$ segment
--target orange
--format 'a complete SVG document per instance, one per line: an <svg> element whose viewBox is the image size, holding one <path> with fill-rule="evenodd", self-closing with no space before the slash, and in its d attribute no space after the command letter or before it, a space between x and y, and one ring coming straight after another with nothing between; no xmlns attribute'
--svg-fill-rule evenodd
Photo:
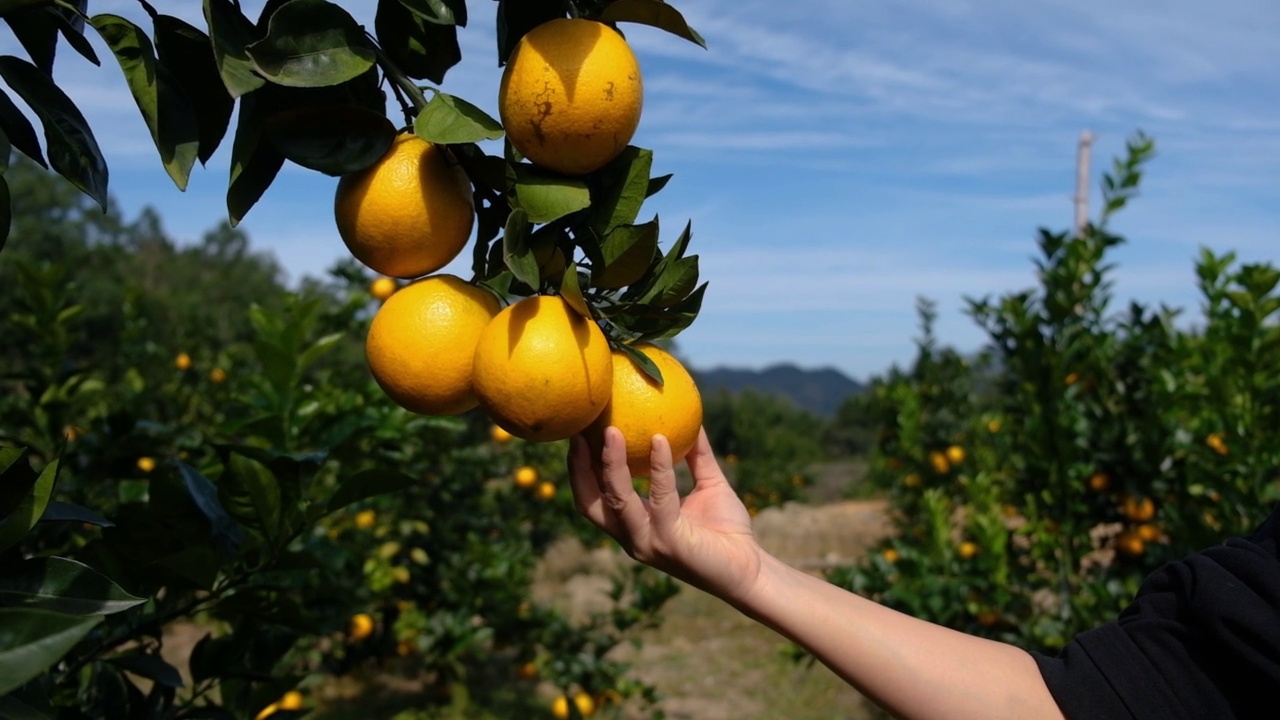
<svg viewBox="0 0 1280 720"><path fill-rule="evenodd" d="M1155 507L1153 501L1149 498L1144 498L1126 497L1123 502L1122 509L1123 515L1129 520L1135 522L1145 522L1151 520L1155 514Z"/></svg>
<svg viewBox="0 0 1280 720"><path fill-rule="evenodd" d="M580 716L584 718L589 717L595 713L596 705L594 698L585 692L577 692L573 698L573 703L576 707ZM558 720L564 720L570 717L569 708L569 698L561 694L554 700L552 706L552 713Z"/></svg>
<svg viewBox="0 0 1280 720"><path fill-rule="evenodd" d="M443 149L406 132L398 136L384 156L366 169L345 175L338 182L335 197L335 219L340 236L353 256L370 269L387 276L409 279L433 273L446 265L458 255L470 238L474 220L474 209L471 186L466 174Z"/></svg>
<svg viewBox="0 0 1280 720"><path fill-rule="evenodd" d="M608 404L612 384L613 366L608 342L597 324L577 313L562 297L538 295L522 299L498 313L482 332L474 349L474 390L481 406L495 423L517 437L537 442L565 439L584 430Z"/></svg>
<svg viewBox="0 0 1280 720"><path fill-rule="evenodd" d="M295 690L286 692L278 702L280 710L295 711L301 709L303 704L303 697L301 693Z"/></svg>
<svg viewBox="0 0 1280 720"><path fill-rule="evenodd" d="M550 500L554 498L556 494L556 489L554 484L548 481L544 481L538 484L536 491L538 498L542 500Z"/></svg>
<svg viewBox="0 0 1280 720"><path fill-rule="evenodd" d="M1110 484L1110 479L1107 473L1099 471L1090 476L1088 483L1090 489L1096 492L1103 492L1109 488Z"/></svg>
<svg viewBox="0 0 1280 720"><path fill-rule="evenodd" d="M387 396L402 407L422 415L455 415L474 408L477 402L472 386L472 362L478 338L500 309L494 294L451 275L443 274L422 279L399 290L380 307L372 321L366 341L366 354L371 374Z"/></svg>
<svg viewBox="0 0 1280 720"><path fill-rule="evenodd" d="M919 487L922 481L920 475L916 473L910 473L903 478L903 483L906 487L911 488Z"/></svg>
<svg viewBox="0 0 1280 720"><path fill-rule="evenodd" d="M611 425L619 428L625 440L628 466L633 477L648 476L650 472L651 439L656 433L665 436L670 444L673 463L682 460L693 447L702 425L703 411L700 393L691 375L677 359L660 346L642 342L634 347L656 365L664 381L660 386L623 350L613 351L613 382L609 403L587 430L586 436L598 449L602 445L604 429Z"/></svg>
<svg viewBox="0 0 1280 720"><path fill-rule="evenodd" d="M350 639L354 641L359 641L368 638L373 632L375 626L372 617L365 613L360 613L353 616L349 621L347 634Z"/></svg>
<svg viewBox="0 0 1280 720"><path fill-rule="evenodd" d="M271 703L260 711L255 717L255 720L265 720L276 713L280 708L278 703Z"/></svg>
<svg viewBox="0 0 1280 720"><path fill-rule="evenodd" d="M883 558L890 563L896 563L900 558L899 552L893 548L886 548L882 553Z"/></svg>
<svg viewBox="0 0 1280 720"><path fill-rule="evenodd" d="M536 469L530 466L522 466L515 471L514 476L514 481L517 486L523 488L529 488L538 482L538 474Z"/></svg>
<svg viewBox="0 0 1280 720"><path fill-rule="evenodd" d="M367 509L361 511L356 514L354 521L355 526L360 529L369 529L375 525L377 517L376 512L372 510Z"/></svg>
<svg viewBox="0 0 1280 720"><path fill-rule="evenodd" d="M934 471L939 475L946 474L950 471L950 462L947 457L943 452L935 451L929 452L929 461Z"/></svg>
<svg viewBox="0 0 1280 720"><path fill-rule="evenodd" d="M178 370L183 371L190 369L193 363L191 358L187 353L183 352L177 355L175 359L175 366Z"/></svg>
<svg viewBox="0 0 1280 720"><path fill-rule="evenodd" d="M138 469L145 473L150 473L155 469L156 463L153 458L144 456L139 458L136 463Z"/></svg>
<svg viewBox="0 0 1280 720"><path fill-rule="evenodd" d="M1130 530L1123 532L1117 536L1115 541L1117 549L1121 554L1132 557L1136 557L1142 555L1145 551L1145 543L1137 531Z"/></svg>
<svg viewBox="0 0 1280 720"><path fill-rule="evenodd" d="M643 104L643 89L639 64L629 45L615 29L591 20L558 18L535 27L520 39L508 60L500 82L498 104L500 119L513 146L534 164L571 175L584 175L606 165L628 145L638 126Z"/></svg>
<svg viewBox="0 0 1280 720"><path fill-rule="evenodd" d="M977 544L971 541L964 541L959 544L957 551L959 557L964 560L969 560L978 554L979 548Z"/></svg>
<svg viewBox="0 0 1280 720"><path fill-rule="evenodd" d="M394 279L387 277L380 277L370 283L369 290L371 296L380 301L385 301L396 291L397 285Z"/></svg>
<svg viewBox="0 0 1280 720"><path fill-rule="evenodd" d="M213 368L210 372L209 377L211 382L215 384L219 384L223 382L227 379L227 375L226 371L220 368Z"/></svg>
<svg viewBox="0 0 1280 720"><path fill-rule="evenodd" d="M1161 536L1161 530L1157 525L1150 523L1144 523L1136 528L1137 535L1145 542L1156 542Z"/></svg>
<svg viewBox="0 0 1280 720"><path fill-rule="evenodd" d="M521 664L517 669L517 676L522 679L535 679L538 675L538 667L535 661L528 661Z"/></svg>
<svg viewBox="0 0 1280 720"><path fill-rule="evenodd" d="M512 440L514 436L496 424L491 427L490 434L491 440L495 443L501 445L506 444Z"/></svg>
<svg viewBox="0 0 1280 720"><path fill-rule="evenodd" d="M952 465L957 465L963 462L966 456L964 448L958 445L953 445L946 448L945 455Z"/></svg>

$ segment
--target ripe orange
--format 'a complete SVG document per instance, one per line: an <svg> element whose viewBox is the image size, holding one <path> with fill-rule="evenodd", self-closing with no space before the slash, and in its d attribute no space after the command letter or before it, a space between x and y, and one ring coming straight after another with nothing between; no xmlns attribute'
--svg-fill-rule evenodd
<svg viewBox="0 0 1280 720"><path fill-rule="evenodd" d="M611 353L606 338L597 324L577 313L562 297L538 295L522 299L498 313L482 332L474 349L474 390L480 404L493 421L517 437L534 441L563 440L582 431L599 415L609 401L613 372Z"/></svg>
<svg viewBox="0 0 1280 720"><path fill-rule="evenodd" d="M909 488L919 487L922 481L920 475L917 473L910 473L903 478L903 485Z"/></svg>
<svg viewBox="0 0 1280 720"><path fill-rule="evenodd" d="M1140 535L1135 531L1131 530L1127 530L1116 537L1115 541L1117 550L1122 554L1131 557L1136 557L1142 555L1145 551L1145 543Z"/></svg>
<svg viewBox="0 0 1280 720"><path fill-rule="evenodd" d="M929 461L935 473L942 475L947 474L950 470L950 462L947 457L943 452L935 451L929 452Z"/></svg>
<svg viewBox="0 0 1280 720"><path fill-rule="evenodd" d="M210 372L209 377L211 382L215 384L220 384L227 379L227 372L221 368L213 368Z"/></svg>
<svg viewBox="0 0 1280 720"><path fill-rule="evenodd" d="M643 103L643 89L639 63L623 36L608 26L591 20L557 18L535 27L520 40L508 60L500 82L498 104L501 121L513 146L533 163L563 173L575 175L587 174L607 164L628 145L638 126Z"/></svg>
<svg viewBox="0 0 1280 720"><path fill-rule="evenodd" d="M582 718L589 717L595 713L596 707L595 700L588 694L584 692L577 692L573 698L573 702ZM569 698L561 694L554 700L552 706L552 714L559 720L564 720L570 717L569 708Z"/></svg>
<svg viewBox="0 0 1280 720"><path fill-rule="evenodd" d="M295 711L301 709L303 704L303 696L299 691L293 690L285 693L279 701L279 708L288 711Z"/></svg>
<svg viewBox="0 0 1280 720"><path fill-rule="evenodd" d="M506 444L512 440L514 436L496 424L491 427L490 434L491 440L497 444Z"/></svg>
<svg viewBox="0 0 1280 720"><path fill-rule="evenodd" d="M539 499L544 500L550 500L554 498L556 494L556 489L554 484L548 481L544 481L538 484L536 492Z"/></svg>
<svg viewBox="0 0 1280 720"><path fill-rule="evenodd" d="M465 173L442 148L405 132L397 137L385 155L367 169L345 175L339 180L335 196L335 219L339 233L348 249L356 259L376 272L396 278L415 278L437 271L456 257L470 238L474 220L474 208L470 182Z"/></svg>
<svg viewBox="0 0 1280 720"><path fill-rule="evenodd" d="M1104 492L1110 487L1110 479L1107 473L1099 471L1090 476L1088 483L1090 489L1096 492Z"/></svg>
<svg viewBox="0 0 1280 720"><path fill-rule="evenodd" d="M673 462L681 461L693 447L702 425L703 411L700 393L691 375L675 357L657 345L644 343L634 346L657 366L663 378L663 384L659 385L642 370L625 351L615 350L612 357L613 379L610 401L584 434L597 449L602 446L604 430L610 425L618 427L626 441L627 463L633 477L648 476L650 472L651 439L656 434L663 434L670 444Z"/></svg>
<svg viewBox="0 0 1280 720"><path fill-rule="evenodd" d="M191 358L187 353L183 352L177 355L175 359L175 367L181 371L185 371L191 368L193 363Z"/></svg>
<svg viewBox="0 0 1280 720"><path fill-rule="evenodd" d="M1156 542L1161 536L1161 530L1157 525L1150 523L1144 523L1136 528L1137 535L1145 542Z"/></svg>
<svg viewBox="0 0 1280 720"><path fill-rule="evenodd" d="M365 613L360 613L353 616L350 620L348 626L347 634L350 639L354 641L359 641L369 637L373 632L375 625L371 616Z"/></svg>
<svg viewBox="0 0 1280 720"><path fill-rule="evenodd" d="M1155 507L1153 501L1149 498L1145 498L1126 497L1123 502L1122 507L1122 513L1129 520L1135 522L1145 522L1151 520L1155 514Z"/></svg>
<svg viewBox="0 0 1280 720"><path fill-rule="evenodd" d="M882 553L883 558L890 563L896 563L900 558L899 552L893 548L886 548Z"/></svg>
<svg viewBox="0 0 1280 720"><path fill-rule="evenodd" d="M538 482L538 474L536 469L530 466L522 466L515 471L514 476L514 481L517 486L523 488L529 488Z"/></svg>
<svg viewBox="0 0 1280 720"><path fill-rule="evenodd" d="M969 560L978 554L979 548L977 544L971 541L962 541L957 548L957 555L963 560Z"/></svg>
<svg viewBox="0 0 1280 720"><path fill-rule="evenodd" d="M964 448L958 445L952 445L947 448L945 452L946 457L952 465L957 465L963 462L966 456Z"/></svg>
<svg viewBox="0 0 1280 720"><path fill-rule="evenodd" d="M397 284L394 279L387 277L379 277L370 283L369 290L371 296L380 301L385 301L397 290Z"/></svg>
<svg viewBox="0 0 1280 720"><path fill-rule="evenodd" d="M152 457L142 456L135 462L138 469L145 473L150 473L156 468L156 462Z"/></svg>
<svg viewBox="0 0 1280 720"><path fill-rule="evenodd" d="M519 678L528 680L536 678L538 675L538 665L532 660L521 664L517 669L517 675Z"/></svg>
<svg viewBox="0 0 1280 720"><path fill-rule="evenodd" d="M425 415L455 415L474 408L477 402L472 386L472 364L477 341L488 324L499 311L498 301L493 294L451 275L443 274L422 279L399 290L380 307L373 320L366 341L366 355L371 373L381 388L394 402L411 411Z"/></svg>
<svg viewBox="0 0 1280 720"><path fill-rule="evenodd" d="M376 512L367 508L357 513L354 519L354 525L360 529L369 529L375 525L377 517Z"/></svg>

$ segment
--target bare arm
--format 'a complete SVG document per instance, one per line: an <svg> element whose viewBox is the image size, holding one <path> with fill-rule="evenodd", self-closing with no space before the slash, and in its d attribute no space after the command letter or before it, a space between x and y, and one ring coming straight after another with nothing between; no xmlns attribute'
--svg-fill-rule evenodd
<svg viewBox="0 0 1280 720"><path fill-rule="evenodd" d="M653 440L650 498L642 499L633 489L620 433L610 427L601 453L596 457L581 438L574 438L569 459L571 479L579 511L619 542L630 555L718 597L800 645L869 698L898 718L974 720L1063 718L1031 656L1017 647L961 633L890 609L788 566L759 547L752 533L750 517L722 473L703 432L687 461L696 485L684 499L678 496L669 445L660 435Z"/></svg>

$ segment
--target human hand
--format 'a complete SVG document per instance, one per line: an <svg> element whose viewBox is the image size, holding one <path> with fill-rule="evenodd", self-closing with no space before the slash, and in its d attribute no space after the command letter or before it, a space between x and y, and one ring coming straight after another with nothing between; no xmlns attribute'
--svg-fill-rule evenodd
<svg viewBox="0 0 1280 720"><path fill-rule="evenodd" d="M665 437L655 434L651 446L651 469L649 498L641 498L635 490L627 464L625 442L619 430L609 426L604 434L604 446L596 456L583 436L576 436L571 441L568 461L570 480L578 511L615 539L630 556L732 603L748 595L759 576L763 552L753 536L750 516L723 474L703 429L686 460L694 479L694 489L683 499L678 493L670 446Z"/></svg>

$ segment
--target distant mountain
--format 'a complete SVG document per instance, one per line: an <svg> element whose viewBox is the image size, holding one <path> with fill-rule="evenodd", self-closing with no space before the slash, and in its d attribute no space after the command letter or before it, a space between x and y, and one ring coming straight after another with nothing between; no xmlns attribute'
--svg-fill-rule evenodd
<svg viewBox="0 0 1280 720"><path fill-rule="evenodd" d="M788 398L802 408L821 416L831 417L847 397L863 391L863 385L832 368L806 370L791 364L779 364L760 370L717 368L706 370L692 370L701 391L708 395L724 390L734 393L747 389Z"/></svg>

